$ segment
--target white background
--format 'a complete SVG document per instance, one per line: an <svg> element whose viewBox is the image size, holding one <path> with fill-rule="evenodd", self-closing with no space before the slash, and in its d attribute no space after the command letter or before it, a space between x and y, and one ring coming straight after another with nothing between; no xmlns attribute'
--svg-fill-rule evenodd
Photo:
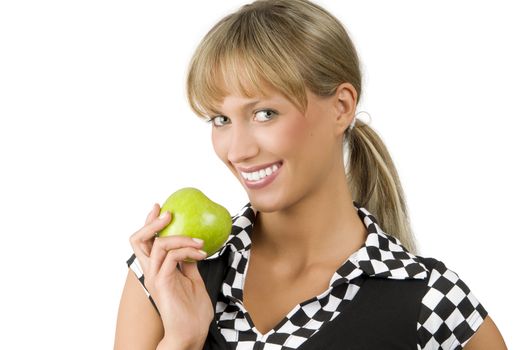
<svg viewBox="0 0 527 350"><path fill-rule="evenodd" d="M193 115L185 99L184 83L187 64L199 40L219 18L242 5L243 1L4 1L0 3L0 282L0 349L107 349L112 347L118 303L127 271L125 262L131 253L127 237L141 227L154 202L162 204L167 195L181 187L194 185L235 214L248 199L242 187L215 155L210 142L210 127ZM412 222L423 255L441 259L465 281L498 325L511 350L522 347L525 321L525 213L526 96L527 58L525 39L527 23L519 1L444 1L434 4L417 1L386 1L364 2L319 0L347 26L363 64L364 86L359 110L366 110L372 117L371 126L381 135L395 162L404 187Z"/></svg>

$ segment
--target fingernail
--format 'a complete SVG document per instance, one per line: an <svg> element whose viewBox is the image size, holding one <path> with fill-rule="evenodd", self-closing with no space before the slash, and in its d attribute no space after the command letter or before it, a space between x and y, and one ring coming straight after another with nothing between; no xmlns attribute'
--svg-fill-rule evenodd
<svg viewBox="0 0 527 350"><path fill-rule="evenodd" d="M158 217L161 219L163 219L167 217L168 216L168 212L164 211L166 212L164 212Z"/></svg>
<svg viewBox="0 0 527 350"><path fill-rule="evenodd" d="M192 238L193 240L199 244L202 244L204 241L202 239L196 238Z"/></svg>
<svg viewBox="0 0 527 350"><path fill-rule="evenodd" d="M207 253L205 251L201 250L198 251L202 254L202 255L207 256Z"/></svg>

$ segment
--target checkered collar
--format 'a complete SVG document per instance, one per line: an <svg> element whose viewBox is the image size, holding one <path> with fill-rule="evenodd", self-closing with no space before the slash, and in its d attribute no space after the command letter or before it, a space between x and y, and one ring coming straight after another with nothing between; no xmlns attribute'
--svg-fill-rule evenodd
<svg viewBox="0 0 527 350"><path fill-rule="evenodd" d="M342 283L346 283L363 274L368 276L395 279L423 279L427 277L428 269L416 257L407 250L397 238L386 233L381 229L376 218L365 208L354 201L354 205L368 232L365 243L344 262L335 273L329 283L333 287ZM231 234L221 249L206 259L213 259L223 255L226 251L242 253L250 250L251 246L250 236L256 217L257 211L249 202L232 218L233 222Z"/></svg>

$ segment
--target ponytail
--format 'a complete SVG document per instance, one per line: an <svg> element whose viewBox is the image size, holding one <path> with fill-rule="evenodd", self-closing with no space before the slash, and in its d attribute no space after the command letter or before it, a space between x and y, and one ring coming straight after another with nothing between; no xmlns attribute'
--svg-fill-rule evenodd
<svg viewBox="0 0 527 350"><path fill-rule="evenodd" d="M384 232L399 239L405 248L412 254L417 255L417 245L411 229L404 193L396 168L388 151L378 134L367 124L357 118L355 125L351 130L347 129L345 136L345 142L348 148L348 161L346 169L346 174L348 185L354 200L374 215L379 225Z"/></svg>

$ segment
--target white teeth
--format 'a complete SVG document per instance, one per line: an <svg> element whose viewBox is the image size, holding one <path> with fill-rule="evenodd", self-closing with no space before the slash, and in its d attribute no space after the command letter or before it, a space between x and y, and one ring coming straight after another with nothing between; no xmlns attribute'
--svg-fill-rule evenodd
<svg viewBox="0 0 527 350"><path fill-rule="evenodd" d="M275 163L273 166L262 169L261 170L249 173L241 172L243 178L250 181L257 181L270 175L275 172L278 168L278 167Z"/></svg>

